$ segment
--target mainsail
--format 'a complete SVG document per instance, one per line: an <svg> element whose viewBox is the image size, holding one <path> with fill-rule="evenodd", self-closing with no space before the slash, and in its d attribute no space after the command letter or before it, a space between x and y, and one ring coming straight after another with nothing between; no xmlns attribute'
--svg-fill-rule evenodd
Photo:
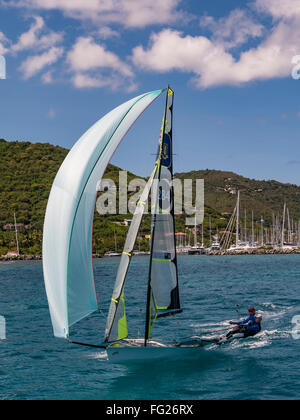
<svg viewBox="0 0 300 420"><path fill-rule="evenodd" d="M68 155L61 167L53 184L49 199L45 218L43 244L43 263L45 283L55 337L68 338L70 327L92 313L98 310L98 306L94 278L92 258L92 239L93 217L98 183L120 142L137 119L143 112L163 91L157 90L137 97L125 103L109 113L84 134Z"/></svg>
<svg viewBox="0 0 300 420"><path fill-rule="evenodd" d="M147 341L151 336L153 326L157 318L170 315L181 312L180 305L179 291L175 231L174 208L173 171L173 111L174 93L169 87L167 95L167 101L160 140L157 164L158 169L156 173L155 191L153 192L154 200L154 207L152 213L151 251L148 288L147 310L145 336L145 345L147 345Z"/></svg>
<svg viewBox="0 0 300 420"><path fill-rule="evenodd" d="M167 102L162 126L158 152L154 170L142 194L134 215L127 237L118 271L105 331L105 342L119 341L128 337L128 332L125 305L125 283L132 256L132 254L150 192L152 192L152 222L151 249L149 277L146 330L146 336L145 345L150 337L155 320L159 317L166 316L180 312L180 306L175 235L174 210L173 171L172 132L173 116L173 106L174 92L169 88L167 94Z"/></svg>

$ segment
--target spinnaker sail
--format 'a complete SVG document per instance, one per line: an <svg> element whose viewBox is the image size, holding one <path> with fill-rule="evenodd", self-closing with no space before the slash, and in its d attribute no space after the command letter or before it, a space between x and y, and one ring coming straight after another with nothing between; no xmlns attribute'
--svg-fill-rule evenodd
<svg viewBox="0 0 300 420"><path fill-rule="evenodd" d="M99 121L84 134L72 149L63 163L54 181L47 206L44 228L43 245L43 264L45 284L55 337L68 338L70 327L92 313L98 310L98 306L94 278L92 258L92 239L93 217L97 192L97 185L120 142L137 119L152 102L162 94L163 90L158 90L137 97L125 103L112 111Z"/></svg>

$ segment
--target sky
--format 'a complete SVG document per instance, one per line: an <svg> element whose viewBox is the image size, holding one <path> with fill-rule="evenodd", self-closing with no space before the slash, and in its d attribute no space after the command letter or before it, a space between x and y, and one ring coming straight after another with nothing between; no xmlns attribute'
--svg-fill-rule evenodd
<svg viewBox="0 0 300 420"><path fill-rule="evenodd" d="M7 68L6 80L0 80L0 137L10 141L46 142L70 148L90 126L112 109L139 94L171 85L175 92L174 126L175 172L181 172L208 168L232 171L254 179L274 179L300 185L300 0L48 0L0 0L0 55L5 57ZM114 157L113 163L141 176L148 176L153 166L165 100L161 98L150 107L132 129Z"/></svg>

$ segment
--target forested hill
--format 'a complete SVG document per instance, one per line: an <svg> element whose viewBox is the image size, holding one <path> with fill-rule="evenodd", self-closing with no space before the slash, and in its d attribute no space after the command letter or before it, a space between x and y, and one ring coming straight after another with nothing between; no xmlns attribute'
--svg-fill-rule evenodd
<svg viewBox="0 0 300 420"><path fill-rule="evenodd" d="M0 142L0 169L1 173L0 182L0 226L13 221L13 215L14 211L17 213L18 223L29 225L29 223L33 229L42 230L44 214L50 189L54 178L61 164L68 152L67 150L60 147L55 147L49 144L22 142L7 142L2 139Z"/></svg>
<svg viewBox="0 0 300 420"><path fill-rule="evenodd" d="M15 234L9 227L13 223L15 211L20 229L19 237L21 251L25 254L41 254L42 242L42 233L45 211L50 190L55 176L68 151L63 148L44 143L10 142L0 139L0 255L4 255L9 250L15 249ZM176 175L180 178L205 179L205 190L206 216L211 216L212 226L213 231L224 229L228 221L228 215L220 214L226 212L231 213L235 205L237 188L241 190L241 203L242 209L246 207L249 215L252 208L258 221L262 214L266 220L271 220L273 211L282 212L284 199L287 203L291 216L296 220L300 219L300 187L284 184L274 181L254 181L232 173L212 170L206 170ZM128 228L118 222L133 216L101 216L96 213L94 231L94 251L99 254L115 248L114 231L116 231L118 250L122 249ZM140 247L145 250L150 244L145 237L149 234L150 218L146 216L140 235ZM117 183L119 168L111 165L107 168L106 177L113 180ZM184 217L176 219L177 232L185 230ZM209 218L206 217L204 227L205 237L209 238ZM129 172L129 181L136 176Z"/></svg>
<svg viewBox="0 0 300 420"><path fill-rule="evenodd" d="M51 144L22 142L8 142L0 138L0 255L4 255L9 250L16 249L14 232L7 230L7 225L13 224L15 211L17 218L17 222L20 226L20 248L23 253L34 254L41 254L42 242L42 234L45 211L51 187L57 172L69 150ZM95 228L103 232L100 238L95 237L95 244L100 252L110 249L114 245L113 228L106 223L103 227L101 218L98 214L95 220ZM114 180L118 178L119 169L111 164L106 171L107 177ZM120 236L125 235L124 228ZM129 180L134 176L129 173Z"/></svg>
<svg viewBox="0 0 300 420"><path fill-rule="evenodd" d="M50 190L55 177L62 163L69 151L61 147L43 143L15 142L10 142L0 139L0 171L1 175L0 182L0 228L7 223L12 223L14 212L17 214L18 223L30 225L32 229L41 230L43 226L44 216ZM106 173L107 177L114 180L118 178L119 168L110 164ZM129 173L129 181L134 175Z"/></svg>
<svg viewBox="0 0 300 420"><path fill-rule="evenodd" d="M286 202L291 217L296 221L300 220L300 187L292 184L284 184L274 180L264 181L249 179L232 172L228 172L206 169L208 170L202 170L176 174L176 177L183 179L204 179L205 183L205 202L207 206L210 206L221 212L232 212L236 204L238 189L241 194L241 202L242 216L245 208L247 211L247 218L251 219L251 214L253 209L255 218L258 222L262 216L267 223L271 222L273 213L282 215L284 202Z"/></svg>

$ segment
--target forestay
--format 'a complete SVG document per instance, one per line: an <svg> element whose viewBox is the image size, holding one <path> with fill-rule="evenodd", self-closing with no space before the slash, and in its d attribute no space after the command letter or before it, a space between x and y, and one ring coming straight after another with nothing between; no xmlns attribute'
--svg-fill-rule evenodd
<svg viewBox="0 0 300 420"><path fill-rule="evenodd" d="M53 184L49 199L45 218L43 244L43 263L45 283L55 337L68 338L70 327L98 309L97 299L94 280L92 257L92 239L93 217L98 183L119 144L135 121L141 114L163 91L159 90L139 96L120 106L105 116L83 135L70 152L61 167Z"/></svg>

